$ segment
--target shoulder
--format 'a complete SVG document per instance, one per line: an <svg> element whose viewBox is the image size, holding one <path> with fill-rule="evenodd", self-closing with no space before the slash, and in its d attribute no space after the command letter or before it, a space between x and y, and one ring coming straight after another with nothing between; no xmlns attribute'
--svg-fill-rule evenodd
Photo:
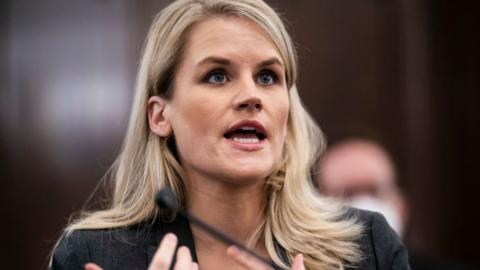
<svg viewBox="0 0 480 270"><path fill-rule="evenodd" d="M380 213L351 208L347 212L346 216L355 218L364 227L364 231L358 242L364 256L363 266L368 266L367 269L410 269L408 259L407 251L399 237L388 224L385 218Z"/></svg>
<svg viewBox="0 0 480 270"><path fill-rule="evenodd" d="M51 269L82 269L86 262L94 262L106 269L111 269L115 268L113 264L129 264L133 261L138 268L138 260L144 260L147 246L154 243L150 231L144 228L140 229L137 227L113 229L83 230L76 230L64 234L56 245L52 256ZM112 257L119 261L113 263Z"/></svg>
<svg viewBox="0 0 480 270"><path fill-rule="evenodd" d="M57 243L54 250L52 255L52 259L50 269L82 269L84 264L90 261L90 258L87 238L83 236L86 231L74 231L70 233L64 233L61 238Z"/></svg>

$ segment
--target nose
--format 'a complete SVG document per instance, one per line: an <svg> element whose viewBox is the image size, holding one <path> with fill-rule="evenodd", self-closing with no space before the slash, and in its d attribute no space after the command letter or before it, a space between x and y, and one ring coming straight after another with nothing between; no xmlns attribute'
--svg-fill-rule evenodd
<svg viewBox="0 0 480 270"><path fill-rule="evenodd" d="M240 111L244 110L249 111L255 111L259 112L263 109L263 105L262 100L259 96L257 86L253 83L246 84L241 85L235 100L235 109Z"/></svg>
<svg viewBox="0 0 480 270"><path fill-rule="evenodd" d="M240 110L253 110L260 111L263 109L263 105L261 99L257 97L253 97L246 100L245 100L239 104L238 103L237 109Z"/></svg>

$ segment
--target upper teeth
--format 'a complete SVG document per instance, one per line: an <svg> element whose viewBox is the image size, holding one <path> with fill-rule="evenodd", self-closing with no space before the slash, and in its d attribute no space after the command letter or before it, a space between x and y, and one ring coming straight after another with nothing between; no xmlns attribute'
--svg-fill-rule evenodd
<svg viewBox="0 0 480 270"><path fill-rule="evenodd" d="M233 137L233 141L235 141L240 143L249 144L253 144L258 143L261 141L257 138L243 138Z"/></svg>
<svg viewBox="0 0 480 270"><path fill-rule="evenodd" d="M241 127L240 129L246 131L257 130L253 127L247 127L249 126L245 127Z"/></svg>

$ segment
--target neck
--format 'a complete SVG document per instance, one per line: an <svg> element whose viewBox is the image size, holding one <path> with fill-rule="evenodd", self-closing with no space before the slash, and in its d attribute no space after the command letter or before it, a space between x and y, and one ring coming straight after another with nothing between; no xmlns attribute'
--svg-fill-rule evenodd
<svg viewBox="0 0 480 270"><path fill-rule="evenodd" d="M187 187L188 199L187 206L188 210L193 214L239 242L245 244L261 223L264 217L264 204L263 181L257 181L251 184L243 186L227 184L225 182L214 180L201 179L196 178L195 181L187 181ZM211 247L221 245L218 241L206 233L192 225L192 230L195 240L197 246Z"/></svg>

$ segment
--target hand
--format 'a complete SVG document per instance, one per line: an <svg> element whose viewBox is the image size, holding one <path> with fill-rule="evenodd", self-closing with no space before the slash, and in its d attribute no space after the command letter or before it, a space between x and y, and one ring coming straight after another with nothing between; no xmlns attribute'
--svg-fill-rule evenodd
<svg viewBox="0 0 480 270"><path fill-rule="evenodd" d="M173 234L169 232L162 240L159 247L156 252L148 269L149 270L168 270L172 262L176 247L178 242L177 237ZM177 259L175 265L174 270L198 270L198 264L192 261L190 250L187 247L183 246L178 249L177 254ZM86 270L104 270L97 265L93 263L87 263L84 268Z"/></svg>
<svg viewBox="0 0 480 270"><path fill-rule="evenodd" d="M227 250L227 254L232 258L238 263L247 269L252 270L271 270L272 268L249 254L239 249L235 246L230 246ZM292 266L292 270L306 270L303 262L303 254L297 254L294 259Z"/></svg>

